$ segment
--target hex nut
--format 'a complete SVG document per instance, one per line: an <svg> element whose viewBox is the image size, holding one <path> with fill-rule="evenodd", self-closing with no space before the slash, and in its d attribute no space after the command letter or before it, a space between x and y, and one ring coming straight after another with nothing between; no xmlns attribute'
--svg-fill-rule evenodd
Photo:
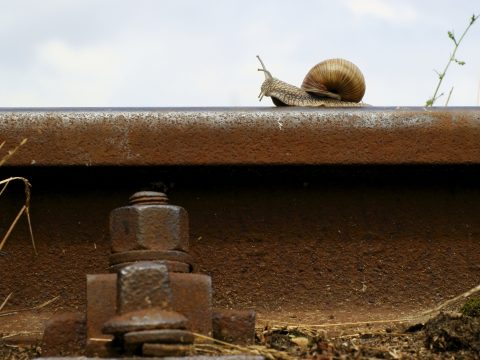
<svg viewBox="0 0 480 360"><path fill-rule="evenodd" d="M179 206L171 205L132 205L114 209L110 214L110 230L111 250L113 253L137 250L178 250L188 252L189 231L188 218L188 214L185 209Z"/></svg>

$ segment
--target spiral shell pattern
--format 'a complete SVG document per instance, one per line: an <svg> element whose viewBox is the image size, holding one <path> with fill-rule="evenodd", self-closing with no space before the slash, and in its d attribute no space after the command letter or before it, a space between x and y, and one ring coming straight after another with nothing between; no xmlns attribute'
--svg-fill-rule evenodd
<svg viewBox="0 0 480 360"><path fill-rule="evenodd" d="M341 100L347 102L360 102L364 96L366 88L364 76L356 65L347 60L341 59L330 59L321 62L314 66L307 74L302 84L302 89L315 96L331 98Z"/></svg>

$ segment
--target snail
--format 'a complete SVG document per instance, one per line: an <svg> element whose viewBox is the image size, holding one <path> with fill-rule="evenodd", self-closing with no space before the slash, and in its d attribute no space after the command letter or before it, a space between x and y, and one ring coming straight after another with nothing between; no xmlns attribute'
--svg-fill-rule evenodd
<svg viewBox="0 0 480 360"><path fill-rule="evenodd" d="M277 106L298 106L321 107L352 107L367 106L361 101L365 92L365 81L363 75L357 66L349 61L342 59L331 59L323 61L314 66L307 74L302 84L301 88L294 86L275 78L271 74L266 68L261 58L257 55L262 68L257 70L265 73L265 80L261 87L261 92L259 96L259 102L265 96L271 97L273 102Z"/></svg>

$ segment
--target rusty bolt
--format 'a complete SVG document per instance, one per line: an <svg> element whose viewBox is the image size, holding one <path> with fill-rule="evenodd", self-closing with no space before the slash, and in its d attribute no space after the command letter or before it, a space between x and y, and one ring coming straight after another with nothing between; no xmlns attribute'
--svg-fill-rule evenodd
<svg viewBox="0 0 480 360"><path fill-rule="evenodd" d="M122 314L137 310L155 307L167 310L172 310L172 292L167 268L165 264L149 262L139 262L126 266L119 270L117 278L117 313Z"/></svg>
<svg viewBox="0 0 480 360"><path fill-rule="evenodd" d="M129 206L121 207L113 210L110 215L110 229L111 247L113 253L137 250L173 250L188 251L188 239L189 235L188 222L188 215L185 209L179 206L171 205L168 204L168 199L165 194L158 192L138 192L131 196Z"/></svg>

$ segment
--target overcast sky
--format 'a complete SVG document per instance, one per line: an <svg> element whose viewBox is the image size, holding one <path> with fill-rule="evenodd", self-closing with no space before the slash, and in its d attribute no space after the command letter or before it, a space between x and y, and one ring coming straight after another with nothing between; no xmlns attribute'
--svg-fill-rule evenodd
<svg viewBox="0 0 480 360"><path fill-rule="evenodd" d="M209 0L134 1L106 0L0 0L0 106L271 106L270 98L265 98L259 105L257 97L264 77L257 69L259 65L255 56L259 53L273 76L299 86L308 69L321 60L338 57L347 59L358 65L366 77L367 89L364 101L377 106L422 105L432 94L438 78L433 69L442 70L453 47L446 32L453 29L459 38L473 13L480 14L480 0L321 0L313 1ZM450 105L477 105L480 82L480 19L467 35L456 56L467 63L463 67L453 64L444 82L443 90L447 92L455 86Z"/></svg>

